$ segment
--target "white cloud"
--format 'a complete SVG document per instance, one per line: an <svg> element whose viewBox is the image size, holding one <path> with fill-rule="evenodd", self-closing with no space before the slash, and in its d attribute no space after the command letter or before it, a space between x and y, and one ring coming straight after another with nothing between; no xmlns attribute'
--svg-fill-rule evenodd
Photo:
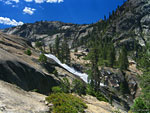
<svg viewBox="0 0 150 113"><path fill-rule="evenodd" d="M32 2L34 0L23 0L27 2Z"/></svg>
<svg viewBox="0 0 150 113"><path fill-rule="evenodd" d="M12 4L12 2L19 3L19 0L6 0L5 3L8 4ZM3 1L4 1L5 0L3 0Z"/></svg>
<svg viewBox="0 0 150 113"><path fill-rule="evenodd" d="M46 2L49 3L60 3L65 1L63 0L23 0L26 2L33 2L34 1L36 3L40 3L38 4ZM15 3L19 3L21 1L19 0L0 0L1 1L8 5L13 4L13 1Z"/></svg>
<svg viewBox="0 0 150 113"><path fill-rule="evenodd" d="M8 5L12 5L10 4L16 3L16 4L20 2L19 0L0 0L0 2L2 2Z"/></svg>
<svg viewBox="0 0 150 113"><path fill-rule="evenodd" d="M42 3L46 0L35 0L36 3Z"/></svg>
<svg viewBox="0 0 150 113"><path fill-rule="evenodd" d="M34 0L36 4L37 3L45 3L43 2L52 3L57 3L64 2L64 0ZM24 0L27 1L31 1L29 0Z"/></svg>
<svg viewBox="0 0 150 113"><path fill-rule="evenodd" d="M19 0L10 0L8 1L12 1L18 3L19 3Z"/></svg>
<svg viewBox="0 0 150 113"><path fill-rule="evenodd" d="M46 2L51 3L59 3L64 1L62 0L46 0Z"/></svg>
<svg viewBox="0 0 150 113"><path fill-rule="evenodd" d="M13 19L11 20L10 18L4 17L0 17L0 24L9 25L16 26L21 25L25 24L24 23L20 21L18 23L17 21Z"/></svg>
<svg viewBox="0 0 150 113"><path fill-rule="evenodd" d="M32 15L36 9L28 7L25 7L23 10L24 13L27 14Z"/></svg>
<svg viewBox="0 0 150 113"><path fill-rule="evenodd" d="M65 1L63 0L58 0L58 3L63 2Z"/></svg>

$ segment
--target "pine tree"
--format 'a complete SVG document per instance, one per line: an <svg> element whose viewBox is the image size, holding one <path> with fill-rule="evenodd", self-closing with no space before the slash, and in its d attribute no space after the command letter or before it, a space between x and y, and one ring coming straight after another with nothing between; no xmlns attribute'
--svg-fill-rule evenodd
<svg viewBox="0 0 150 113"><path fill-rule="evenodd" d="M112 43L110 49L108 53L108 58L109 66L112 67L114 66L115 62L115 58L116 54L115 53L115 49L113 45Z"/></svg>
<svg viewBox="0 0 150 113"><path fill-rule="evenodd" d="M61 53L62 51L61 57L62 55L62 60L65 61L66 64L70 64L70 51L67 39L65 36L63 43L62 44L62 50Z"/></svg>
<svg viewBox="0 0 150 113"><path fill-rule="evenodd" d="M60 58L60 49L59 44L60 46L60 40L58 36L57 35L55 42L55 53L58 58Z"/></svg>
<svg viewBox="0 0 150 113"><path fill-rule="evenodd" d="M124 46L121 51L120 55L119 56L119 66L121 70L127 70L129 65L127 54L127 50L126 50L125 46Z"/></svg>
<svg viewBox="0 0 150 113"><path fill-rule="evenodd" d="M91 64L91 68L92 74L91 72L92 76L91 74L91 81L90 79L91 83L91 86L95 88L95 90L99 90L98 89L100 85L100 73L98 67L98 63L97 65L98 61L98 49L95 48L97 47L93 47L92 49L91 47L91 51L89 57L90 55Z"/></svg>
<svg viewBox="0 0 150 113"><path fill-rule="evenodd" d="M61 45L61 49L60 53L61 51L60 55L61 53L60 58L60 60L63 64L64 62L64 55L65 57L64 52L65 54L64 49L64 44L65 46L64 42L63 41Z"/></svg>

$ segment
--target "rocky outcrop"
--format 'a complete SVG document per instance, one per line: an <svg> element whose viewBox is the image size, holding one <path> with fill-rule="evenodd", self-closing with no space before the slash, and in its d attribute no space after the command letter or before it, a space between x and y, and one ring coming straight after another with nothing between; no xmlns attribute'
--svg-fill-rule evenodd
<svg viewBox="0 0 150 113"><path fill-rule="evenodd" d="M0 33L0 75L0 80L1 80L14 84L27 91L35 90L35 89L39 92L44 94L48 94L51 90L51 87L55 86L59 83L58 82L55 78L55 77L43 71L45 69L39 64L38 59L38 53L35 52L28 44L25 40L19 37L7 35ZM27 48L32 50L32 55L30 56L26 55L24 52ZM51 68L51 66L49 66L49 71Z"/></svg>
<svg viewBox="0 0 150 113"><path fill-rule="evenodd" d="M15 84L25 90L29 91L35 89L39 92L44 94L48 94L50 91L51 87L57 85L57 84L56 80L52 77L43 73L36 69L30 66L24 62L23 62L16 58L12 55L3 50L0 49L0 80L3 80L10 83ZM7 56L11 57L11 59L7 57Z"/></svg>
<svg viewBox="0 0 150 113"><path fill-rule="evenodd" d="M44 104L45 98L47 96L43 95L33 92L29 92L25 91L14 85L0 80L0 113L48 113L49 109L45 104L45 102Z"/></svg>

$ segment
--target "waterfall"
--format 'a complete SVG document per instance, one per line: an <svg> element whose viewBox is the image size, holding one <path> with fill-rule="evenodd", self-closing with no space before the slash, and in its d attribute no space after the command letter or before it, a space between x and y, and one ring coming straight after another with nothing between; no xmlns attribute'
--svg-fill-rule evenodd
<svg viewBox="0 0 150 113"><path fill-rule="evenodd" d="M51 59L52 59L61 66L68 71L73 74L81 78L84 82L88 83L88 75L86 73L82 73L77 71L73 68L68 66L68 65L61 63L61 61L55 56L51 54L45 54L45 56ZM103 86L105 85L101 83L100 85Z"/></svg>

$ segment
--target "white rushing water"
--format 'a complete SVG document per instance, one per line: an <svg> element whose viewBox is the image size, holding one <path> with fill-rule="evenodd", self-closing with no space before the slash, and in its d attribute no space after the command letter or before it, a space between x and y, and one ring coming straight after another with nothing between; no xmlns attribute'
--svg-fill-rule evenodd
<svg viewBox="0 0 150 113"><path fill-rule="evenodd" d="M45 54L45 56L51 59L52 59L61 66L65 69L69 71L71 73L75 75L80 77L84 82L88 83L88 75L86 73L82 73L77 71L73 68L68 66L68 65L61 63L59 59L55 56L51 54ZM100 85L103 86L105 85L101 83Z"/></svg>

